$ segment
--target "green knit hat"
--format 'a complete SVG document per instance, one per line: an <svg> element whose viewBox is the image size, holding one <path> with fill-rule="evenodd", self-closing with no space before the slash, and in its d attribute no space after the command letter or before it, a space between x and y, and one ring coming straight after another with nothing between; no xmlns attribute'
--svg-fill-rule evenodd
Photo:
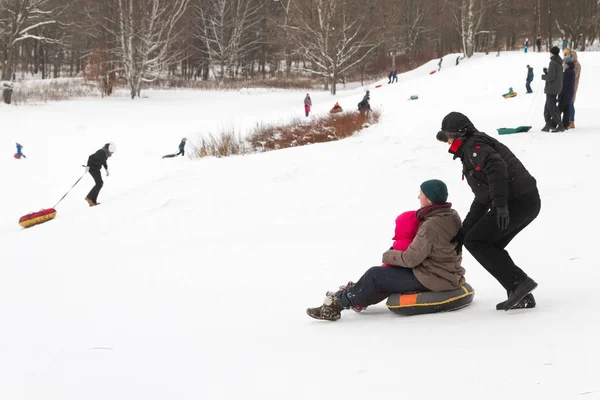
<svg viewBox="0 0 600 400"><path fill-rule="evenodd" d="M448 194L447 186L443 181L434 179L423 182L420 187L420 188L423 193L433 204L439 203L443 203L447 202Z"/></svg>

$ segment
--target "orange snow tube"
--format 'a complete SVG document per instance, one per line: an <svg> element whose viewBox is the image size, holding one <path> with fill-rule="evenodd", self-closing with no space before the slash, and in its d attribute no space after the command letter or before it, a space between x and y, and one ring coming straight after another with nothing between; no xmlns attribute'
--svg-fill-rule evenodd
<svg viewBox="0 0 600 400"><path fill-rule="evenodd" d="M56 211L53 207L48 209L44 209L40 211L33 213L28 214L24 216L19 219L19 225L24 228L29 228L29 227L43 223L52 219L56 216Z"/></svg>

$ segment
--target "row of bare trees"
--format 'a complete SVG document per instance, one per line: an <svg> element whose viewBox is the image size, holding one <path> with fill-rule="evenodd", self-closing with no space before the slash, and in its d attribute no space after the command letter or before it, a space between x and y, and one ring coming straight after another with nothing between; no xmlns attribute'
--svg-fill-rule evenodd
<svg viewBox="0 0 600 400"><path fill-rule="evenodd" d="M130 89L132 98L139 96L143 85L163 77L171 79L214 79L221 82L231 79L265 78L278 75L290 77L299 72L322 80L325 88L335 94L338 82L395 68L411 68L425 60L452 52L462 52L469 58L474 52L518 48L526 37L533 41L537 35L543 35L545 48L564 37L571 46L583 50L597 39L600 31L600 0L243 0L0 0L0 67L2 79L10 79L13 72L39 74L42 78L91 73L109 81L123 80Z"/></svg>

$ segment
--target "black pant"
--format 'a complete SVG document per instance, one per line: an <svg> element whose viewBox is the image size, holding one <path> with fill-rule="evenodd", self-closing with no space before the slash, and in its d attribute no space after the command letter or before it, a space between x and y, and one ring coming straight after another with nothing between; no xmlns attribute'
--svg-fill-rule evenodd
<svg viewBox="0 0 600 400"><path fill-rule="evenodd" d="M532 93L532 90L530 85L531 81L526 81L526 85L527 93Z"/></svg>
<svg viewBox="0 0 600 400"><path fill-rule="evenodd" d="M428 291L416 278L411 268L395 267L372 267L364 273L355 285L341 294L339 298L340 305L346 308L357 306L366 307L373 304L376 304L386 299L390 295L396 293L413 293L417 292Z"/></svg>
<svg viewBox="0 0 600 400"><path fill-rule="evenodd" d="M559 109L557 105L557 95L553 94L546 94L546 101L544 111L544 117L546 124L552 127L558 126L561 122L560 113Z"/></svg>
<svg viewBox="0 0 600 400"><path fill-rule="evenodd" d="M569 127L569 126L571 119L571 104L561 104L563 103L559 104L559 110L562 114L562 122L565 127Z"/></svg>
<svg viewBox="0 0 600 400"><path fill-rule="evenodd" d="M509 216L509 228L501 232L497 225L495 210L491 210L480 219L466 235L464 245L478 262L508 291L512 290L527 276L513 261L505 248L515 236L531 223L539 214L541 207L541 203L538 191L533 192L508 202Z"/></svg>
<svg viewBox="0 0 600 400"><path fill-rule="evenodd" d="M95 185L91 190L87 196L87 197L95 203L97 202L97 198L101 189L103 186L103 181L101 175L101 173L99 169L90 169L89 172L90 174L93 178L95 182Z"/></svg>

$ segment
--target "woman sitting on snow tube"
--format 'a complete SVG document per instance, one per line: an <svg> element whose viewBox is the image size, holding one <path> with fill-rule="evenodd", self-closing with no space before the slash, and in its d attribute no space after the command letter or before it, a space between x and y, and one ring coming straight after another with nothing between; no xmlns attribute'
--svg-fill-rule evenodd
<svg viewBox="0 0 600 400"><path fill-rule="evenodd" d="M421 184L419 198L421 208L416 213L419 225L416 235L405 251L390 249L383 254L383 263L390 266L379 266L370 268L355 284L351 282L334 293L328 291L323 306L307 309L307 314L316 319L334 321L340 319L342 310L352 308L357 311L387 299L391 294L414 293L428 291L442 292L460 288L465 282L465 270L461 265L462 257L455 251L456 245L450 241L458 232L461 226L461 220L458 214L447 201L448 193L444 182L437 180L430 180Z"/></svg>

